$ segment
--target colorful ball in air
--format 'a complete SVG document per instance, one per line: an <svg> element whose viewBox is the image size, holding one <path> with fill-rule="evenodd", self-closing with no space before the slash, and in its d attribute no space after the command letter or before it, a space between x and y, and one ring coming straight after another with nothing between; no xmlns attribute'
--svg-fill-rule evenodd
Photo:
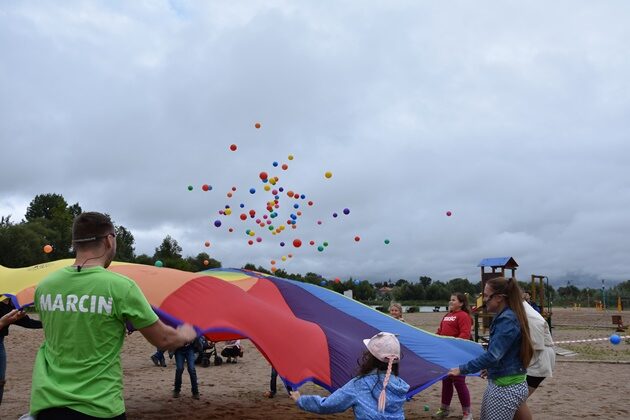
<svg viewBox="0 0 630 420"><path fill-rule="evenodd" d="M207 259L203 261L203 264L206 266L210 265L209 264L209 259L208 261Z"/></svg>
<svg viewBox="0 0 630 420"><path fill-rule="evenodd" d="M249 190L250 194L255 194L256 191L255 188L250 188Z"/></svg>
<svg viewBox="0 0 630 420"><path fill-rule="evenodd" d="M221 222L220 220L215 220L214 222L214 226L218 228L219 227L220 227L222 223Z"/></svg>
<svg viewBox="0 0 630 420"><path fill-rule="evenodd" d="M261 127L261 123L257 122L254 124L254 125L256 129L260 129Z"/></svg>
<svg viewBox="0 0 630 420"><path fill-rule="evenodd" d="M360 237L359 236L355 236L354 239L357 243L358 242L360 241Z"/></svg>
<svg viewBox="0 0 630 420"><path fill-rule="evenodd" d="M297 248L298 248L302 245L302 241L299 239L294 239L293 242L293 246Z"/></svg>
<svg viewBox="0 0 630 420"><path fill-rule="evenodd" d="M154 264L157 267L163 267L163 262L160 260L156 260Z"/></svg>
<svg viewBox="0 0 630 420"><path fill-rule="evenodd" d="M317 248L319 252L323 252L324 248L325 247L321 245L320 244Z"/></svg>
<svg viewBox="0 0 630 420"><path fill-rule="evenodd" d="M424 405L424 411L429 411L430 409L429 405Z"/></svg>
<svg viewBox="0 0 630 420"><path fill-rule="evenodd" d="M284 248L285 244L284 242L280 242L279 246L280 245L282 248L283 246Z"/></svg>
<svg viewBox="0 0 630 420"><path fill-rule="evenodd" d="M326 172L325 172L324 176L326 177L324 178L330 179L332 176L332 172L328 171Z"/></svg>
<svg viewBox="0 0 630 420"><path fill-rule="evenodd" d="M47 244L43 247L43 252L47 254L49 254L53 251L53 247L51 245Z"/></svg>
<svg viewBox="0 0 630 420"><path fill-rule="evenodd" d="M204 242L205 247L210 247L210 242L209 241L205 241L205 244Z"/></svg>
<svg viewBox="0 0 630 420"><path fill-rule="evenodd" d="M325 241L325 243L324 241L322 245L325 247L328 247L329 243Z"/></svg>
<svg viewBox="0 0 630 420"><path fill-rule="evenodd" d="M335 278L334 283L339 284L341 281L339 278Z"/></svg>
<svg viewBox="0 0 630 420"><path fill-rule="evenodd" d="M332 216L335 218L339 217L338 216L338 215L335 211L335 214L334 212Z"/></svg>
<svg viewBox="0 0 630 420"><path fill-rule="evenodd" d="M452 217L452 212L451 211L447 211L446 214L446 216L450 217L451 215Z"/></svg>
<svg viewBox="0 0 630 420"><path fill-rule="evenodd" d="M271 164L275 167L279 166L278 165L278 162L276 161L275 161Z"/></svg>
<svg viewBox="0 0 630 420"><path fill-rule="evenodd" d="M202 190L208 192L206 191L212 190L212 186L211 186L207 184L203 184L202 186Z"/></svg>
<svg viewBox="0 0 630 420"><path fill-rule="evenodd" d="M611 344L616 345L620 344L621 340L621 337L618 335L616 334L612 334L609 339L611 343Z"/></svg>
<svg viewBox="0 0 630 420"><path fill-rule="evenodd" d="M294 158L294 156L290 154L289 156L288 154L288 160L293 160Z"/></svg>
<svg viewBox="0 0 630 420"><path fill-rule="evenodd" d="M193 187L194 186L190 185L187 187L188 191L192 191L193 189Z"/></svg>
<svg viewBox="0 0 630 420"><path fill-rule="evenodd" d="M230 146L230 150L232 151L236 151L237 149L237 145L235 144L231 144Z"/></svg>
<svg viewBox="0 0 630 420"><path fill-rule="evenodd" d="M286 164L284 164L280 167L284 170L287 170L288 169L288 165Z"/></svg>
<svg viewBox="0 0 630 420"><path fill-rule="evenodd" d="M325 281L327 280L322 280L320 283L321 286L325 286L327 282Z"/></svg>
<svg viewBox="0 0 630 420"><path fill-rule="evenodd" d="M343 212L346 216L347 215L350 213L350 210L347 208L344 208Z"/></svg>
<svg viewBox="0 0 630 420"><path fill-rule="evenodd" d="M268 174L266 172L262 171L261 173L260 171L259 178L262 180L267 180L268 178Z"/></svg>
<svg viewBox="0 0 630 420"><path fill-rule="evenodd" d="M354 283L355 285L359 285L360 284L360 280L356 279L355 278Z"/></svg>
<svg viewBox="0 0 630 420"><path fill-rule="evenodd" d="M384 242L387 246L390 242L390 240L389 239L385 239Z"/></svg>

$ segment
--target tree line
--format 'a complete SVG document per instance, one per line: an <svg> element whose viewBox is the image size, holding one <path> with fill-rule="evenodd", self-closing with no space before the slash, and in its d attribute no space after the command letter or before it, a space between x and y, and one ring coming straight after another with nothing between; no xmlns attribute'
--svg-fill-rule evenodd
<svg viewBox="0 0 630 420"><path fill-rule="evenodd" d="M61 194L50 193L38 195L32 200L27 208L24 219L18 222L13 222L10 215L0 216L0 265L13 268L25 267L65 258L74 258L72 247L71 229L74 218L83 211L78 203L70 205ZM350 278L346 280L336 279L331 281L316 273L297 274L278 269L272 274L279 277L324 286L340 293L352 289L354 298L365 302L394 300L402 302L447 302L453 292L460 292L475 296L481 293L481 282L472 283L467 278L457 278L444 282L421 275L416 282L403 279L373 283ZM152 255L135 253L135 240L131 231L113 221L116 229L117 261L151 265L160 260L164 266L185 271L196 272L211 268L221 268L221 262L202 252L194 256L183 257L181 245L168 234ZM572 284L556 289L545 284L545 301L567 305L578 303L584 306L594 306L596 300L603 296L597 289L587 288L581 289ZM630 297L630 279L605 291L608 296ZM241 268L271 274L266 268L248 263ZM49 244L54 250L47 254L43 252L43 246ZM530 284L518 281L524 290L529 290ZM626 304L630 305L630 298Z"/></svg>

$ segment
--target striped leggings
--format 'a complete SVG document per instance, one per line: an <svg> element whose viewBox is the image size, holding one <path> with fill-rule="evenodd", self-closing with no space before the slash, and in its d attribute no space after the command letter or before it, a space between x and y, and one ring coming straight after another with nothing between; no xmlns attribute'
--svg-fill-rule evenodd
<svg viewBox="0 0 630 420"><path fill-rule="evenodd" d="M489 379L483 398L481 408L481 420L512 420L516 412L522 403L525 402L528 396L528 387L526 381L518 384L506 386L496 386L493 381Z"/></svg>

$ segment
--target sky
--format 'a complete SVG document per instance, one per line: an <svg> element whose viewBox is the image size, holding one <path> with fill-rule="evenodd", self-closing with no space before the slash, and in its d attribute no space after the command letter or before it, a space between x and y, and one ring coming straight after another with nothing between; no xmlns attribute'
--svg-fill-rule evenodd
<svg viewBox="0 0 630 420"><path fill-rule="evenodd" d="M461 276L479 282L482 258L511 256L518 262L517 279L527 281L531 274L548 276L551 284L597 287L630 279L630 178L628 171L630 120L630 3L623 1L492 2L358 1L69 1L65 2L7 1L0 4L0 215L22 220L28 204L38 194L56 193L87 211L103 211L134 234L136 253L152 255L167 234L177 241L186 257L206 252L229 268L250 262L270 269L271 262L291 273L316 272L324 276L376 281L404 279L415 281L424 275L444 281ZM238 215L253 208L261 222L271 195L258 175L263 171L280 179L273 188L282 188L272 226L286 228L275 235L249 218L243 223ZM306 195L306 199L289 199L288 190ZM295 230L285 223L298 211ZM228 205L232 215L219 214Z"/></svg>

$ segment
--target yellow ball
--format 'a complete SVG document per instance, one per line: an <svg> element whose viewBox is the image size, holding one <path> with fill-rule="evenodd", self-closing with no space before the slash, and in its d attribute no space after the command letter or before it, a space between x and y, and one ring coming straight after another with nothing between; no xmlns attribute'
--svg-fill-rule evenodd
<svg viewBox="0 0 630 420"><path fill-rule="evenodd" d="M264 188L265 191L268 191L272 188L268 185L265 185Z"/></svg>
<svg viewBox="0 0 630 420"><path fill-rule="evenodd" d="M293 160L294 156L290 154L289 156L288 154L288 160Z"/></svg>
<svg viewBox="0 0 630 420"><path fill-rule="evenodd" d="M225 215L229 215L233 212L232 211L229 207L228 209L225 209L224 212Z"/></svg>
<svg viewBox="0 0 630 420"><path fill-rule="evenodd" d="M327 178L331 178L332 176L332 172L328 171L326 172L325 173L325 177Z"/></svg>

